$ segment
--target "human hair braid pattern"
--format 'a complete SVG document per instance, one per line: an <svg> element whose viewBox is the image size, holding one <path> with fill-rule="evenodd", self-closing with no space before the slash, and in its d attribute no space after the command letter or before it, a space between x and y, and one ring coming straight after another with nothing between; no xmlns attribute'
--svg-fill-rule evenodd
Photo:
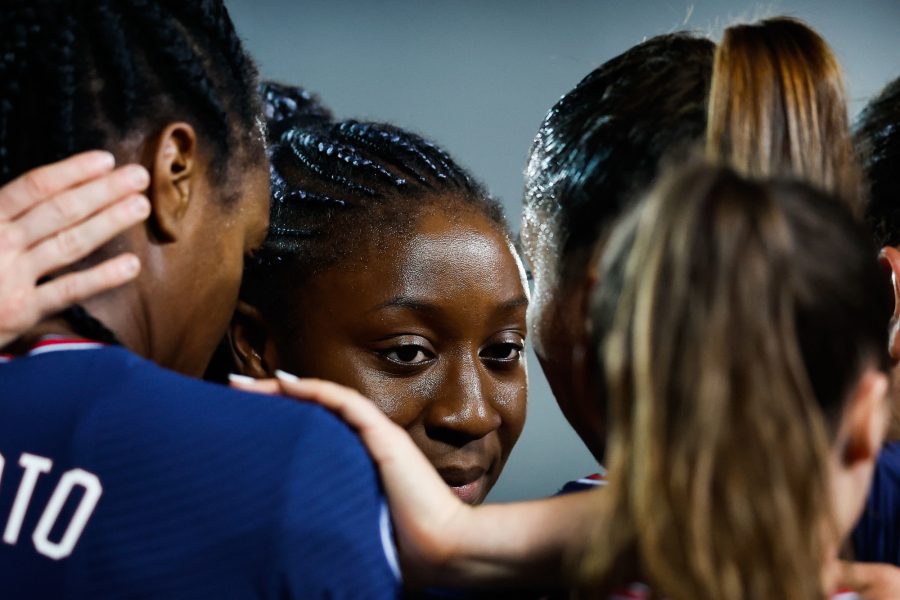
<svg viewBox="0 0 900 600"><path fill-rule="evenodd" d="M351 120L331 121L329 112L316 98L300 88L267 83L262 86L267 112L275 121L269 131L281 130L281 136L270 144L272 199L269 235L262 248L248 264L244 289L245 295L256 297L277 279L270 270L290 265L295 280L346 257L362 244L386 240L412 222L419 210L430 203L459 201L476 208L505 231L505 223L501 208L472 177L440 148L422 137L389 124Z"/></svg>
<svg viewBox="0 0 900 600"><path fill-rule="evenodd" d="M7 181L26 170L88 148L108 146L140 127L149 132L172 120L186 120L198 128L211 144L212 176L223 177L228 156L237 152L258 131L259 103L255 90L255 68L243 49L221 0L10 0L0 15L0 182Z"/></svg>
<svg viewBox="0 0 900 600"><path fill-rule="evenodd" d="M111 150L135 132L150 136L172 121L185 120L196 127L211 158L209 175L220 182L232 172L228 160L253 144L262 144L255 67L243 50L222 0L8 0L0 13L0 185L32 168L86 149L104 147ZM60 315L81 335L114 344L117 336L80 307L73 307Z"/></svg>

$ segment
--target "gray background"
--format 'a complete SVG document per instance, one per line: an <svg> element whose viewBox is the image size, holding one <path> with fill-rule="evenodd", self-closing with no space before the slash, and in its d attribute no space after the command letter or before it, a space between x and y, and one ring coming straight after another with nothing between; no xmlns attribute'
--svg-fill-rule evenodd
<svg viewBox="0 0 900 600"><path fill-rule="evenodd" d="M722 28L732 23L786 13L806 20L829 40L845 70L853 115L890 79L900 74L900 0L800 0L767 2L657 0L621 2L581 0L551 2L534 0L400 0L352 1L226 0L238 31L259 64L262 76L300 84L318 92L339 117L367 117L391 122L422 133L441 144L503 200L514 229L518 229L523 166L530 141L548 108L593 68L649 36L687 28L719 38ZM538 497L554 492L561 483L596 470L591 458L561 417L537 363L529 357L530 403L526 429L490 499L496 501Z"/></svg>

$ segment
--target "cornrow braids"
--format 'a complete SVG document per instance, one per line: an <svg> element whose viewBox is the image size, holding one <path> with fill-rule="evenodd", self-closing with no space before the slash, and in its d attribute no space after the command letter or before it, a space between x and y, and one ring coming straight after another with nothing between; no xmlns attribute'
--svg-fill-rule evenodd
<svg viewBox="0 0 900 600"><path fill-rule="evenodd" d="M287 131L292 127L319 122L328 122L334 119L330 109L323 104L317 95L299 86L292 86L272 81L265 81L260 84L259 88L262 98L269 142L273 144Z"/></svg>
<svg viewBox="0 0 900 600"><path fill-rule="evenodd" d="M7 0L0 14L0 186L35 166L49 163L79 151L100 147L114 149L127 137L138 131L151 134L171 121L184 120L194 124L210 155L209 176L218 182L237 170L227 167L244 163L229 159L263 143L255 67L243 50L222 0ZM114 344L116 336L79 306L62 315L80 335ZM246 156L263 156L260 151Z"/></svg>
<svg viewBox="0 0 900 600"><path fill-rule="evenodd" d="M228 157L242 150L258 129L260 108L255 89L255 67L244 51L221 0L9 0L0 15L0 184L29 169L90 147L109 146L139 128L149 132L172 120L187 119L209 139L212 157L211 177L224 176Z"/></svg>
<svg viewBox="0 0 900 600"><path fill-rule="evenodd" d="M419 136L389 124L351 120L331 121L329 111L303 89L263 85L271 138L274 118L282 133L270 147L272 195L269 235L263 246L248 263L241 296L261 308L284 296L277 288L287 281L296 286L309 275L366 248L383 245L410 227L424 208L453 203L479 211L504 232L508 231L500 204L441 148Z"/></svg>

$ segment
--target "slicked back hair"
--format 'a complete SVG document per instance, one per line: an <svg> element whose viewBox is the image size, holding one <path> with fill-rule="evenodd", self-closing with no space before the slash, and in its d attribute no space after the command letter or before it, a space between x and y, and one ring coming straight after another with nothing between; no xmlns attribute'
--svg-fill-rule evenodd
<svg viewBox="0 0 900 600"><path fill-rule="evenodd" d="M885 86L883 91L868 104L857 121L855 135L856 146L865 168L869 190L869 197L866 209L866 216L879 246L900 246L900 77Z"/></svg>
<svg viewBox="0 0 900 600"><path fill-rule="evenodd" d="M653 182L665 157L677 149L700 143L706 130L707 99L713 65L714 45L711 41L684 32L653 37L596 68L551 108L534 139L527 166L524 199L526 220L533 220L533 229L553 238L557 254L555 260L563 273L583 266L596 239L636 197ZM584 260L572 260L578 250L586 250Z"/></svg>

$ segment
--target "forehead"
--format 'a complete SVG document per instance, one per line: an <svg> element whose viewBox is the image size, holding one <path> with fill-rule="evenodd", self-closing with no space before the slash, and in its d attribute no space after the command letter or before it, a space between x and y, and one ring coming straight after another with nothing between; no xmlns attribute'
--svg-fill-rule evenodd
<svg viewBox="0 0 900 600"><path fill-rule="evenodd" d="M399 261L400 287L409 292L422 288L425 283L441 286L446 293L464 295L476 289L486 292L507 295L524 290L518 258L507 236L498 226L476 210L464 209L451 213L445 210L427 211L419 217L407 240L398 245Z"/></svg>
<svg viewBox="0 0 900 600"><path fill-rule="evenodd" d="M362 314L400 298L431 306L448 314L475 316L484 307L521 300L527 295L523 268L506 234L494 223L474 210L465 210L465 215L441 209L436 211L424 211L408 226L393 232L393 238L384 244L376 243L369 244L314 275L298 291L300 297L320 306L330 306L335 310L350 301L356 314Z"/></svg>

